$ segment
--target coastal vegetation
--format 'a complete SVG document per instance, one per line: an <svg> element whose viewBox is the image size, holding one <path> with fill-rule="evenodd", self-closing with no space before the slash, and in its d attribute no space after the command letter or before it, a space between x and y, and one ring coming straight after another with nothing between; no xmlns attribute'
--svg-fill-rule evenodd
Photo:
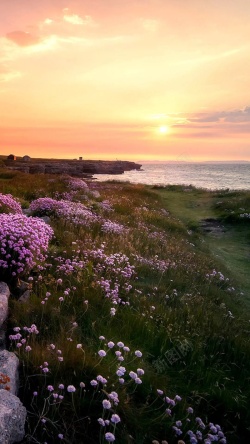
<svg viewBox="0 0 250 444"><path fill-rule="evenodd" d="M158 444L196 443L245 444L249 442L250 404L250 300L249 295L250 191L208 191L182 186L152 187L126 183L85 181L67 176L33 175L2 169L0 173L0 235L1 239L0 278L9 284L12 292L8 330L8 348L20 358L20 398L27 408L28 414L24 443L81 443ZM20 302L20 289L25 281L31 295L26 302Z"/></svg>

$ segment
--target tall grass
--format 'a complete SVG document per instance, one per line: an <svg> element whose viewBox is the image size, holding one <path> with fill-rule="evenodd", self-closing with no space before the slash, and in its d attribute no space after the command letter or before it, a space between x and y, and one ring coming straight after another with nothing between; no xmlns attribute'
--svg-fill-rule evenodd
<svg viewBox="0 0 250 444"><path fill-rule="evenodd" d="M30 283L33 291L27 303L21 303L14 297L10 300L9 347L20 357L20 397L28 409L27 432L24 442L105 443L112 432L117 443L149 444L154 440L175 444L181 439L186 443L193 442L198 428L204 434L200 442L209 443L209 434L218 436L218 442L225 443L226 438L214 431L211 423L220 424L229 444L249 443L250 356L249 333L249 313L245 310L240 293L223 266L215 262L203 245L198 234L190 233L185 224L169 213L155 191L145 187L114 182L103 184L89 182L89 191L80 190L72 197L75 201L82 202L100 217L92 225L80 224L54 216L50 220L55 236L50 245L45 264L40 264L22 278ZM69 191L65 178L17 174L13 179L0 180L0 192L10 192L28 206L33 199L43 196L58 198ZM105 219L124 227L121 233L104 232L102 226ZM21 339L13 339L16 327L20 328ZM37 334L23 328L36 324ZM111 419L113 415L119 415L121 421L116 424ZM111 407L106 409L102 406L105 399L110 401ZM104 201L109 201L110 208L99 205ZM195 417L201 417L205 428L197 421ZM126 367L126 372L120 374L119 367ZM191 406L194 410L193 414L187 411Z"/></svg>

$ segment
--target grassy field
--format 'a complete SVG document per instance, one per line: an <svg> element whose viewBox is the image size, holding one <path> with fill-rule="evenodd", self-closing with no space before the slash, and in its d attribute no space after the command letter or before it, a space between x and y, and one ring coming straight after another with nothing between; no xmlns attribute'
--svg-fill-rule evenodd
<svg viewBox="0 0 250 444"><path fill-rule="evenodd" d="M250 303L249 297L250 293L250 226L248 218L241 218L239 214L249 213L250 203L250 192L237 192L222 191L208 192L203 190L187 189L184 193L182 188L174 187L169 187L166 189L160 190L160 194L166 207L170 210L173 215L182 221L193 231L201 234L203 241L208 248L210 253L223 264L238 283L239 288L246 292L244 298L246 303ZM219 227L218 232L214 231L206 232L202 227L202 222L205 219L214 219L214 225Z"/></svg>
<svg viewBox="0 0 250 444"><path fill-rule="evenodd" d="M20 357L20 397L28 409L25 443L97 443L116 442L121 444L194 443L248 444L250 439L249 423L250 379L249 252L250 214L249 193L210 192L175 186L160 188L114 182L84 182L67 177L29 175L1 170L0 175L0 193L19 199L29 218L47 216L54 233L43 259L10 279L13 296L10 303L10 316L8 330L9 348ZM29 284L31 294L27 303L20 303L19 278ZM6 270L0 269L0 278L6 280ZM4 213L9 212L4 205L0 209Z"/></svg>

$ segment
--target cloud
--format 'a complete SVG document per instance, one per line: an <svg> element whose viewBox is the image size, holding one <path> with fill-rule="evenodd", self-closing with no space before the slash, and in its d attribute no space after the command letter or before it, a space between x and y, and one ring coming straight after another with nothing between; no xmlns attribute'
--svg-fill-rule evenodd
<svg viewBox="0 0 250 444"><path fill-rule="evenodd" d="M246 106L240 110L240 108L231 110L211 112L202 112L186 114L182 113L178 114L174 114L168 113L165 118L165 122L171 127L173 128L173 137L180 138L207 139L227 137L241 137L246 138L250 133L250 106Z"/></svg>
<svg viewBox="0 0 250 444"><path fill-rule="evenodd" d="M240 109L227 113L225 113L225 121L230 122L250 122L250 107L248 106L247 105L244 109Z"/></svg>
<svg viewBox="0 0 250 444"><path fill-rule="evenodd" d="M224 122L239 123L250 122L250 106L246 106L245 108L241 109L237 109L230 111L225 111L210 113L200 113L196 114L192 117L188 118L189 123L190 122L198 123L213 122Z"/></svg>
<svg viewBox="0 0 250 444"><path fill-rule="evenodd" d="M48 18L46 18L43 22L43 24L47 25L51 25L54 21L52 19Z"/></svg>
<svg viewBox="0 0 250 444"><path fill-rule="evenodd" d="M86 15L83 17L80 16L76 14L70 12L68 8L64 8L63 11L64 15L63 16L63 20L74 25L92 26L96 26L96 24L90 15Z"/></svg>
<svg viewBox="0 0 250 444"><path fill-rule="evenodd" d="M9 40L10 40L19 46L23 47L35 45L39 43L40 43L40 38L36 36L34 36L28 32L21 31L17 30L6 34L6 38Z"/></svg>

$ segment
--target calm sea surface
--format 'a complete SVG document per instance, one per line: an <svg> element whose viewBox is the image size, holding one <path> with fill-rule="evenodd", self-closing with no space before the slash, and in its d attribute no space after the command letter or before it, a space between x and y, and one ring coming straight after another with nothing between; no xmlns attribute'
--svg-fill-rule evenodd
<svg viewBox="0 0 250 444"><path fill-rule="evenodd" d="M138 183L154 185L158 184L160 185L175 184L192 185L196 187L204 188L212 190L219 189L250 189L250 163L186 163L182 162L178 163L145 163L141 162L142 166L141 171L130 171L120 175L99 175L93 176L99 181L110 180L114 180L128 181L132 183Z"/></svg>

